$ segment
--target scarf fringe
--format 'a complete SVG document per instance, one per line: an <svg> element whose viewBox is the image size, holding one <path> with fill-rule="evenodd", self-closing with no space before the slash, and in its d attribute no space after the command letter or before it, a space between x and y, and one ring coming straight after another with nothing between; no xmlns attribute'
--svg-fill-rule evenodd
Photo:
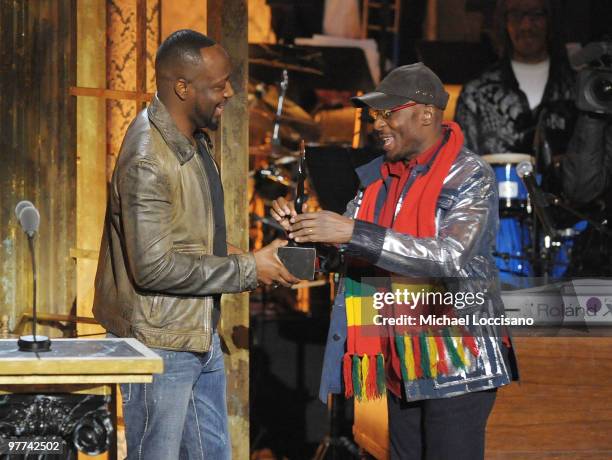
<svg viewBox="0 0 612 460"><path fill-rule="evenodd" d="M478 357L479 355L479 350L475 340L474 337L470 336L463 336L462 340L464 345L464 347L465 345L474 357Z"/></svg>
<svg viewBox="0 0 612 460"><path fill-rule="evenodd" d="M419 340L419 336L411 336L413 352L416 378L419 379L423 377L423 369L421 365L422 360L421 357L421 349Z"/></svg>
<svg viewBox="0 0 612 460"><path fill-rule="evenodd" d="M432 377L430 369L430 362L426 336L424 331L419 336L418 341L419 339L419 345L421 353L421 366L423 373L426 378L430 378Z"/></svg>
<svg viewBox="0 0 612 460"><path fill-rule="evenodd" d="M384 357L382 353L377 354L377 365L376 369L377 381L377 392L381 395L385 393L386 389L386 383L385 368Z"/></svg>
<svg viewBox="0 0 612 460"><path fill-rule="evenodd" d="M434 338L437 350L438 359L437 364L437 369L440 374L447 375L449 372L443 338L437 334Z"/></svg>
<svg viewBox="0 0 612 460"><path fill-rule="evenodd" d="M400 364L402 377L405 382L423 378L435 378L440 375L449 375L452 371L464 369L470 364L470 355L476 357L480 354L475 338L471 336L462 336L454 335L460 331L445 329L442 335L422 332L418 335L398 335L394 337ZM342 364L346 398L355 397L360 401L365 401L377 399L383 396L386 391L385 359L382 353L374 355L361 355L345 353Z"/></svg>
<svg viewBox="0 0 612 460"><path fill-rule="evenodd" d="M358 355L353 355L352 376L354 394L360 401L362 398L361 374L361 367L359 357Z"/></svg>
<svg viewBox="0 0 612 460"><path fill-rule="evenodd" d="M352 397L354 393L353 393L352 368L352 361L351 357L349 353L345 353L343 357L343 373L345 388L345 396L347 399Z"/></svg>
<svg viewBox="0 0 612 460"><path fill-rule="evenodd" d="M376 355L370 356L366 354L359 356L356 354L352 355L345 353L343 357L343 375L345 386L345 398L355 397L360 401L374 400L382 397L386 391L386 382L384 356L380 353Z"/></svg>
<svg viewBox="0 0 612 460"><path fill-rule="evenodd" d="M407 365L404 338L400 335L395 336L396 346L397 353L400 361L400 365L402 377L405 381L408 380Z"/></svg>

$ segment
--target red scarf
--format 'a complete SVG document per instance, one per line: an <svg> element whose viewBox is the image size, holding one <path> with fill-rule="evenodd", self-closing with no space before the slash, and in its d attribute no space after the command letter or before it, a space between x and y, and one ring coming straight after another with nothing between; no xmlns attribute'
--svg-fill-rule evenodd
<svg viewBox="0 0 612 460"><path fill-rule="evenodd" d="M443 128L450 130L448 139L439 152L427 174L419 176L412 185L403 201L402 206L391 227L395 231L419 238L435 237L435 216L437 201L445 179L449 171L464 143L464 136L459 126L453 122L443 123ZM377 196L383 184L383 179L379 179L366 188L357 218L373 223Z"/></svg>

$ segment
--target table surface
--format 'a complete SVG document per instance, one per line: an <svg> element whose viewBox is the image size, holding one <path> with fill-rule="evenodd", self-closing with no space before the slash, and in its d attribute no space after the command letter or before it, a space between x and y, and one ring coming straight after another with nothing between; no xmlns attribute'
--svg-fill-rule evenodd
<svg viewBox="0 0 612 460"><path fill-rule="evenodd" d="M18 350L17 339L0 339L0 383L92 383L142 381L150 381L152 374L163 372L163 363L160 357L136 339L130 338L110 338L106 339L52 339L50 352L23 352Z"/></svg>

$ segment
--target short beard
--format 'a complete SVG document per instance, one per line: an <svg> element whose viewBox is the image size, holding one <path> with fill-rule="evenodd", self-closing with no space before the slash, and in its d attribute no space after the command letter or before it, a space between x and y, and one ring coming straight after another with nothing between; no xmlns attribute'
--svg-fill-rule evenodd
<svg viewBox="0 0 612 460"><path fill-rule="evenodd" d="M210 117L198 111L195 115L196 122L196 126L202 129L206 129L212 131L216 131L219 126L219 119L214 119L214 110Z"/></svg>
<svg viewBox="0 0 612 460"><path fill-rule="evenodd" d="M207 124L206 128L211 131L215 131L219 128L219 124L218 120L212 119L207 123Z"/></svg>

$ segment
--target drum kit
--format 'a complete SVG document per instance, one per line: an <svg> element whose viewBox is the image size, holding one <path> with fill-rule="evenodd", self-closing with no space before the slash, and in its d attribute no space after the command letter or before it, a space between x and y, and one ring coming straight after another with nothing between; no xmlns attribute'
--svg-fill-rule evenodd
<svg viewBox="0 0 612 460"><path fill-rule="evenodd" d="M492 168L496 177L499 199L499 229L496 239L496 249L494 253L502 284L515 287L524 287L528 285L528 277L539 277L557 279L563 277L566 272L572 256L572 246L577 235L586 228L586 221L581 220L572 227L559 229L555 228L549 229L539 221L533 198L529 193L521 176L521 166L531 165L535 164L535 158L529 154L517 153L499 153L481 156ZM536 174L536 182L541 182L541 176Z"/></svg>
<svg viewBox="0 0 612 460"><path fill-rule="evenodd" d="M248 95L250 172L249 199L252 225L251 240L252 247L257 248L276 236L280 230L267 216L273 199L285 197L295 190L300 156L299 147L303 141L309 150L324 147L344 145L352 141L355 122L355 109L347 106L333 110L314 110L310 113L288 95L291 85L295 96L312 95L314 91L329 88L328 75L338 71L329 69L335 65L327 63L338 51L286 45L249 45L250 80ZM310 209L318 209L317 198L311 185L307 180L305 187ZM353 69L352 74L359 77L360 73ZM355 83L345 79L348 86Z"/></svg>
<svg viewBox="0 0 612 460"><path fill-rule="evenodd" d="M317 142L320 135L319 126L309 114L286 95L289 84L289 71L310 74L319 74L319 70L288 62L282 68L282 62L275 58L266 59L252 58L249 63L253 66L262 66L274 69L282 69L280 85L280 89L273 84L268 85L260 82L250 84L248 97L249 131L250 175L254 180L251 198L260 197L268 203L281 196L285 196L295 184L295 177L299 155L297 147L302 140L309 142Z"/></svg>

